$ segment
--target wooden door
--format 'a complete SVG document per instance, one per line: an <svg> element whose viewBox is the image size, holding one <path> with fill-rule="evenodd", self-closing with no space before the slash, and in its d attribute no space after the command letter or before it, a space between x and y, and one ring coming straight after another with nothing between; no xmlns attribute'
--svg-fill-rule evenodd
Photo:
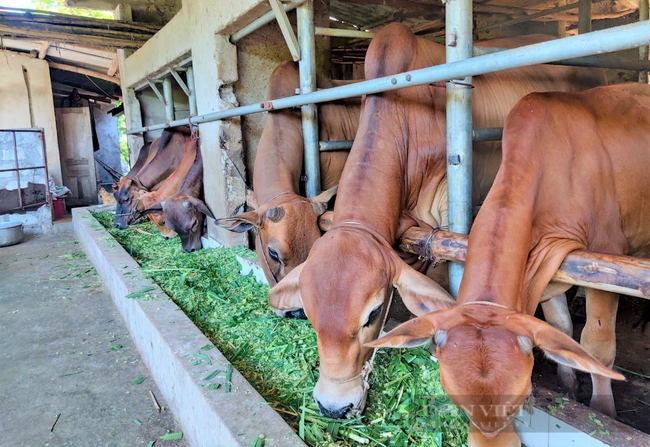
<svg viewBox="0 0 650 447"><path fill-rule="evenodd" d="M71 189L71 196L66 197L66 205L73 207L90 205L98 203L97 194L96 171L94 157L94 152L92 136L90 110L86 107L79 107L75 108L56 108L56 115L57 129L62 172L64 185Z"/></svg>

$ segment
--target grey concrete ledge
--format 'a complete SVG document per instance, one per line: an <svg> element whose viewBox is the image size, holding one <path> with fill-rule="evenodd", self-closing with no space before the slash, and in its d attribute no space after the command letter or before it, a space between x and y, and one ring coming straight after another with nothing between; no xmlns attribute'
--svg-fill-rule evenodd
<svg viewBox="0 0 650 447"><path fill-rule="evenodd" d="M233 368L231 392L226 394L224 384L225 371L229 362L216 347L206 351L201 348L212 344L169 297L151 280L144 275L139 266L90 213L96 208L73 208L73 224L76 235L85 252L109 290L148 368L183 429L184 438L193 446L219 447L232 446L249 446L261 434L266 435L265 446L305 446L302 441L237 370ZM216 370L223 371L210 381L223 384L218 389L209 391L205 377ZM129 294L141 291L148 288L149 301L125 297Z"/></svg>

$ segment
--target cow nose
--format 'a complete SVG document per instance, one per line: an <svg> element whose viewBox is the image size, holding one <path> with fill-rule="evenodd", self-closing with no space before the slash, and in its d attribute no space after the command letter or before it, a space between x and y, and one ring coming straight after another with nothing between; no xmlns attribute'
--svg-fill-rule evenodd
<svg viewBox="0 0 650 447"><path fill-rule="evenodd" d="M307 319L304 309L300 308L301 309L292 310L287 312L287 314L290 318L301 319Z"/></svg>
<svg viewBox="0 0 650 447"><path fill-rule="evenodd" d="M326 407L322 405L320 401L316 400L317 403L323 416L330 418L337 419L341 419L351 410L353 406L352 404L333 410Z"/></svg>

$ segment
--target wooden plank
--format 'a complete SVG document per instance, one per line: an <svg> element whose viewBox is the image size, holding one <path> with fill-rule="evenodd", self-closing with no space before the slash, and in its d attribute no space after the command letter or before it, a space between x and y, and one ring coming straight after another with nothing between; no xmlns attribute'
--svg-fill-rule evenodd
<svg viewBox="0 0 650 447"><path fill-rule="evenodd" d="M299 61L301 56L297 39L287 15L279 0L268 0L276 17L279 26L291 53L294 61Z"/></svg>
<svg viewBox="0 0 650 447"><path fill-rule="evenodd" d="M49 41L44 41L41 45L39 49L38 59L43 59L47 54L47 52L51 44Z"/></svg>
<svg viewBox="0 0 650 447"><path fill-rule="evenodd" d="M91 70L79 67L63 64L51 62L49 64L51 68L78 73L104 80L115 84L120 85L120 81L118 78L101 73Z"/></svg>
<svg viewBox="0 0 650 447"><path fill-rule="evenodd" d="M118 58L117 53L113 58L110 66L107 71L106 75L113 77L116 73L118 69L119 65L119 63Z"/></svg>
<svg viewBox="0 0 650 447"><path fill-rule="evenodd" d="M560 283L576 285L643 298L650 299L650 259L636 258L628 256L594 253L586 251L578 250L569 254L562 263L552 280ZM444 230L433 232L418 227L414 227L406 231L399 243L399 248L405 252L414 254L428 258L433 258L457 262L465 262L466 257L468 236ZM327 211L319 221L320 228L326 231L331 228L333 213Z"/></svg>
<svg viewBox="0 0 650 447"><path fill-rule="evenodd" d="M49 40L51 41L84 44L94 46L133 49L137 49L143 45L145 41L135 41L111 37L105 37L89 35L71 34L29 29L0 25L0 33L18 36L23 36Z"/></svg>

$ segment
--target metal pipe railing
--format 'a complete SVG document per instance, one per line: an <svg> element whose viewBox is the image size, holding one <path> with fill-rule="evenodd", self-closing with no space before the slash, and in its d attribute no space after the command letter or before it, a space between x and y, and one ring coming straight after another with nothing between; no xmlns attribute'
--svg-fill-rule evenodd
<svg viewBox="0 0 650 447"><path fill-rule="evenodd" d="M493 128L477 128L472 130L472 142L499 141L502 139L503 129L502 127L495 127ZM329 141L319 141L319 150L323 152L343 150L350 150L354 140L333 140Z"/></svg>
<svg viewBox="0 0 650 447"><path fill-rule="evenodd" d="M166 119L170 122L174 120L174 104L171 77L167 77L163 79L163 94L165 110Z"/></svg>
<svg viewBox="0 0 650 447"><path fill-rule="evenodd" d="M350 30L340 29L321 27L315 27L315 34L320 36L339 37L371 39L375 36L375 32L370 32L355 30Z"/></svg>
<svg viewBox="0 0 650 447"><path fill-rule="evenodd" d="M301 55L299 63L300 86L301 94L307 94L316 91L316 75L314 17L314 7L313 0L307 0L297 8L298 41ZM321 192L320 163L320 158L318 144L319 139L318 126L318 112L315 104L303 104L301 108L302 126L304 146L304 165L306 180L305 184L306 194L308 198L314 197Z"/></svg>
<svg viewBox="0 0 650 447"><path fill-rule="evenodd" d="M366 81L289 97L282 98L178 120L172 122L132 129L126 133L133 134L165 128L196 124L267 111L271 109L282 109L355 97L408 87L456 79L531 65L547 63L560 60L625 50L650 44L650 21L644 21L593 32L502 51L497 54L490 54L473 58Z"/></svg>
<svg viewBox="0 0 650 447"><path fill-rule="evenodd" d="M271 10L242 29L231 36L230 42L234 44L243 38L257 30L267 24L275 20L275 16L274 11ZM287 12L298 7L307 0L298 0L287 3L282 4L283 9Z"/></svg>
<svg viewBox="0 0 650 447"><path fill-rule="evenodd" d="M579 67L598 68L626 70L632 70L637 71L646 70L650 70L650 60L634 60L615 55L601 55L599 56L589 56L556 61L549 63L551 65L575 66ZM507 50L506 48L475 46L473 49L473 55L476 56L495 53Z"/></svg>

